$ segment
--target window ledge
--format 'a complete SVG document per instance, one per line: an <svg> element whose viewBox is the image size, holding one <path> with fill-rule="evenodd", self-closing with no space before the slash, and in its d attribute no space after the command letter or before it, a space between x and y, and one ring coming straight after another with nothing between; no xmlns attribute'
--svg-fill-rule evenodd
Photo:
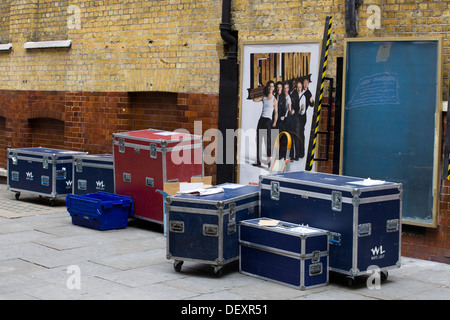
<svg viewBox="0 0 450 320"><path fill-rule="evenodd" d="M24 48L27 49L33 49L54 48L67 48L71 46L72 40L63 40L59 41L47 41L31 42L27 42L24 44Z"/></svg>
<svg viewBox="0 0 450 320"><path fill-rule="evenodd" d="M12 49L12 43L7 43L9 44L0 44L0 51L8 51Z"/></svg>

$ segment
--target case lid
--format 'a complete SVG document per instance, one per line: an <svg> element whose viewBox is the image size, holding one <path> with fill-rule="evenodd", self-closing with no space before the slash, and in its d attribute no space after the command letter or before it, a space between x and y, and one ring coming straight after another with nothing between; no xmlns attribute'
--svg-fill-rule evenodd
<svg viewBox="0 0 450 320"><path fill-rule="evenodd" d="M135 140L150 141L159 141L163 140L169 142L177 142L184 141L188 140L201 139L201 136L177 132L173 132L161 130L151 129L145 129L143 130L132 131L128 132L116 133L113 135L114 137L135 139Z"/></svg>
<svg viewBox="0 0 450 320"><path fill-rule="evenodd" d="M374 180L367 178L354 177L307 171L299 171L295 172L279 173L262 176L261 184L266 180L270 180L283 181L321 187L345 190L349 191L355 189L361 189L362 191L365 189L374 189L397 188L402 185L398 183L379 180Z"/></svg>
<svg viewBox="0 0 450 320"><path fill-rule="evenodd" d="M277 232L289 234L300 237L308 237L318 235L323 235L328 233L328 231L321 229L316 228L292 223L273 219L264 217L258 218L249 220L245 220L240 223L244 224L253 225L260 228L270 228L272 231Z"/></svg>
<svg viewBox="0 0 450 320"><path fill-rule="evenodd" d="M202 203L208 203L215 204L219 202L223 202L226 203L236 201L239 199L244 199L252 196L259 195L259 187L251 185L241 185L237 184L228 183L224 184L220 184L211 188L222 188L223 192L203 196L199 195L184 194L180 194L170 197L172 201L195 202Z"/></svg>
<svg viewBox="0 0 450 320"><path fill-rule="evenodd" d="M84 154L80 155L76 155L75 158L78 159L92 160L109 161L113 161L113 159L114 159L112 154Z"/></svg>
<svg viewBox="0 0 450 320"><path fill-rule="evenodd" d="M7 151L11 152L15 152L20 153L20 152L32 154L47 154L51 155L55 154L63 156L65 155L69 156L74 155L81 155L86 154L86 152L82 152L66 150L57 149L49 148L38 147L36 148L24 148L10 149Z"/></svg>

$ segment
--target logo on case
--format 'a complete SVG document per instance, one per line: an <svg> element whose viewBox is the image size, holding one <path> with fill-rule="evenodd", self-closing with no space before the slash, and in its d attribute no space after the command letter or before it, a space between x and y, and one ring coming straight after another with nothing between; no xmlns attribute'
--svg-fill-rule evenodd
<svg viewBox="0 0 450 320"><path fill-rule="evenodd" d="M383 250L383 246L382 245L380 246L375 246L374 248L370 249L372 254L371 260L381 259L384 258L385 254L385 252L387 251Z"/></svg>
<svg viewBox="0 0 450 320"><path fill-rule="evenodd" d="M31 172L26 172L26 180L33 181L33 173Z"/></svg>
<svg viewBox="0 0 450 320"><path fill-rule="evenodd" d="M105 188L105 186L104 181L96 181L96 190L104 190Z"/></svg>

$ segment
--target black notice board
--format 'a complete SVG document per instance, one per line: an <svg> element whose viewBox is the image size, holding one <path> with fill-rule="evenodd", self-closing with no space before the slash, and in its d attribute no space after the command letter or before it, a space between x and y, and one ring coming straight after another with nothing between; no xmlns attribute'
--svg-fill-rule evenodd
<svg viewBox="0 0 450 320"><path fill-rule="evenodd" d="M345 43L344 72L344 106L342 112L341 165L340 173L345 175L403 183L403 206L402 215L404 223L432 227L436 227L439 198L439 179L442 91L442 44L440 39L382 39L348 39Z"/></svg>

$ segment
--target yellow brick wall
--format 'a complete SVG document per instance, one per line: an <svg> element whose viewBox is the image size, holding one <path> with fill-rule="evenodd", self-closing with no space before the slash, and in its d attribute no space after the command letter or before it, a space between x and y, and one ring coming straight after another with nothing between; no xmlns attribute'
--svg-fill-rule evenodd
<svg viewBox="0 0 450 320"><path fill-rule="evenodd" d="M219 59L225 57L223 42L220 36L221 10L222 1L214 0L190 1L186 0L124 1L113 0L93 1L8 0L0 2L0 43L13 42L13 51L0 53L0 89L13 90L113 91L160 91L217 94L219 85ZM343 55L343 41L345 37L345 0L316 0L312 1L292 0L277 1L259 0L233 0L232 5L232 18L233 28L239 31L239 43L250 41L274 41L320 40L326 15L333 15L333 31L327 76L335 76L336 58ZM450 0L365 0L360 10L359 21L359 37L442 36L444 40L444 99L447 99L450 64ZM62 40L72 39L71 49L24 50L23 45L28 41ZM368 29L367 22L374 12L366 12L371 4L380 7L381 29Z"/></svg>

